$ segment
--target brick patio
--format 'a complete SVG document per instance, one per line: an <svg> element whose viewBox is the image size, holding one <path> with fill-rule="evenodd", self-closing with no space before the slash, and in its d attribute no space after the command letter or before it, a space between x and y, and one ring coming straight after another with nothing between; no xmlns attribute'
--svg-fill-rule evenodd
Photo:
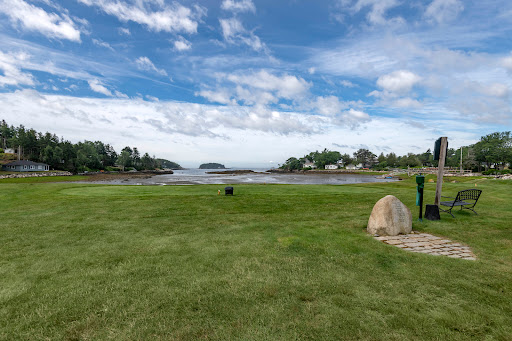
<svg viewBox="0 0 512 341"><path fill-rule="evenodd" d="M469 260L476 260L476 257L473 253L470 247L454 242L450 240L425 233L421 233L413 231L409 234L394 236L374 236L374 238L387 244L395 246L407 251L428 254L436 256L446 256L452 258L457 258Z"/></svg>

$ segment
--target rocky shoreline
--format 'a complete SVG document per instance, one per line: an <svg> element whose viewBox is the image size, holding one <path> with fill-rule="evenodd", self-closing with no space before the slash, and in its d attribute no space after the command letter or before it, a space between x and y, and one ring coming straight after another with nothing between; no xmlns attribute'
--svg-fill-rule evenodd
<svg viewBox="0 0 512 341"><path fill-rule="evenodd" d="M206 174L213 174L228 175L233 174L231 175L236 175L254 173L259 173L252 170L228 170L224 171L216 171L206 172Z"/></svg>
<svg viewBox="0 0 512 341"><path fill-rule="evenodd" d="M325 170L321 169L319 170L315 169L307 170L293 170L275 169L271 169L266 171L270 173L295 174L359 174L372 173L370 174L378 173L385 174L390 173L387 171L362 170L349 170L345 169Z"/></svg>
<svg viewBox="0 0 512 341"><path fill-rule="evenodd" d="M36 172L38 173L30 172L23 172L15 174L12 174L0 175L0 179L15 178L20 178L39 177L43 177L64 176L69 176L73 175L72 173L59 171L60 172Z"/></svg>
<svg viewBox="0 0 512 341"><path fill-rule="evenodd" d="M150 171L128 172L105 172L85 173L79 174L87 176L87 179L81 181L93 182L102 181L106 181L136 179L148 179L156 175L174 174L173 170L168 170L164 171Z"/></svg>

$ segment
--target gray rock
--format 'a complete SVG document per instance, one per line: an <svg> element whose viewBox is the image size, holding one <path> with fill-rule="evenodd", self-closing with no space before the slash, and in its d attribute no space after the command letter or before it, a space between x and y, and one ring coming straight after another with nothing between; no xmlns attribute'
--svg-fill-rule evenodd
<svg viewBox="0 0 512 341"><path fill-rule="evenodd" d="M370 216L367 228L368 233L373 234L371 235L378 234L381 236L395 236L399 234L409 234L412 230L412 215L410 211L399 199L392 195L388 195L377 202L374 207Z"/></svg>

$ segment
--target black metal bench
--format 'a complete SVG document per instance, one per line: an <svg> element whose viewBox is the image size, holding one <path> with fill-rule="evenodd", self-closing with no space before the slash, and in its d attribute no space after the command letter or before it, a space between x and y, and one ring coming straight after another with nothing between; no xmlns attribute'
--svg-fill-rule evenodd
<svg viewBox="0 0 512 341"><path fill-rule="evenodd" d="M478 189L469 189L463 190L458 192L456 197L449 197L441 196L444 198L450 198L455 200L445 201L440 202L441 205L449 207L449 209L445 210L438 208L442 211L448 213L454 217L451 211L454 207L458 206L462 209L467 209L472 211L476 214L478 213L473 209L477 202L480 196L482 191Z"/></svg>

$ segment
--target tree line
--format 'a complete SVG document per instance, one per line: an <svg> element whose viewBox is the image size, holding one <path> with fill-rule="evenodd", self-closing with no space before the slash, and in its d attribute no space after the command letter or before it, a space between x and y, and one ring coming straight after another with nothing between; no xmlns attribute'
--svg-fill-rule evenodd
<svg viewBox="0 0 512 341"><path fill-rule="evenodd" d="M158 159L154 156L152 157L147 153L141 154L137 147L131 147L127 146L118 154L110 144L106 144L100 141L87 141L73 143L48 132L44 133L38 132L33 129L25 128L22 124L18 127L9 126L3 119L0 123L0 150L9 148L16 149L20 148L24 159L48 164L53 169L64 170L76 173L85 171L112 170L152 170L163 167L170 168L181 168L178 164L164 159Z"/></svg>
<svg viewBox="0 0 512 341"><path fill-rule="evenodd" d="M280 168L287 170L293 170L304 169L308 160L314 164L317 169L324 169L327 164L338 164L340 168L352 164L361 164L366 168L370 168L376 170L387 170L391 168L424 167L437 167L438 161L434 160L434 156L431 149L419 154L409 153L405 155L399 156L392 152L385 155L382 151L379 156L367 149L361 148L351 155L325 149L320 152L318 151L312 152L299 158L293 157L289 157ZM478 171L503 168L507 164L512 164L512 139L511 134L508 130L507 132L496 132L481 137L480 141L469 146L464 146L458 149L448 148L445 167L459 167L462 159L462 165L464 169Z"/></svg>

